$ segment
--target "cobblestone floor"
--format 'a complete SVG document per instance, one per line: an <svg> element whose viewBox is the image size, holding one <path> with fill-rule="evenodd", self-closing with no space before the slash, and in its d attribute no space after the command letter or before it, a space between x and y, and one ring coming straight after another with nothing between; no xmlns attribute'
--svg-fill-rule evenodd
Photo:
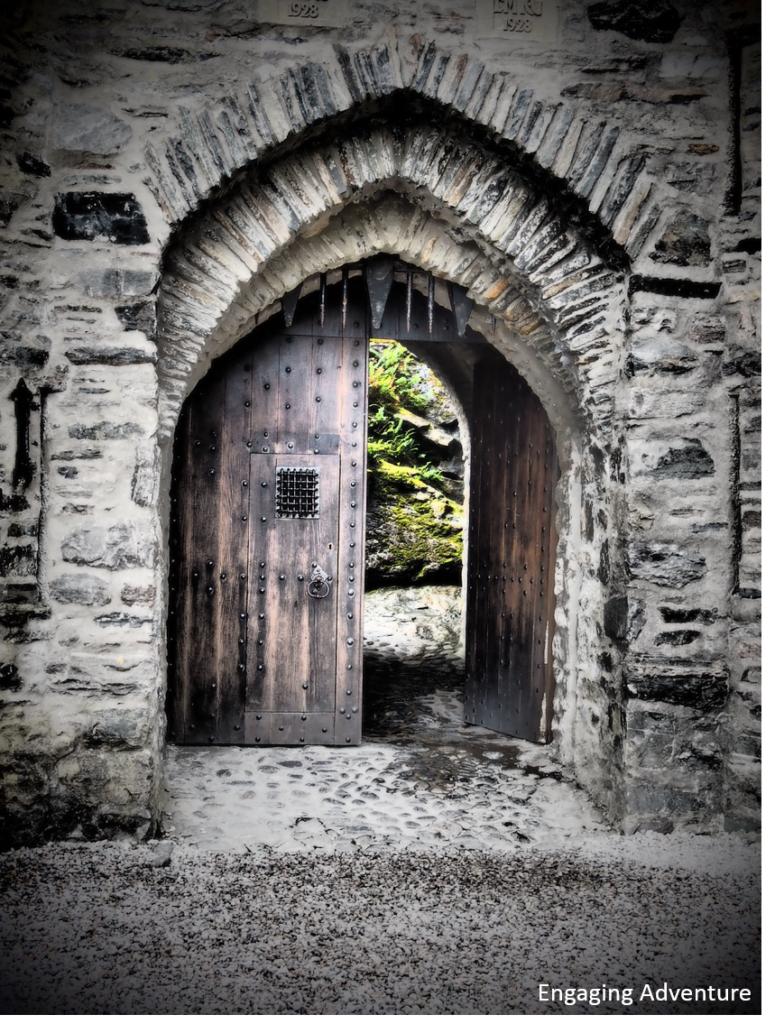
<svg viewBox="0 0 784 1024"><path fill-rule="evenodd" d="M529 844L553 849L590 834L609 832L598 813L549 749L462 723L463 659L461 644L459 587L428 587L419 589L370 592L366 601L364 743L352 749L313 746L305 748L168 748L165 823L166 835L181 844L227 851L267 847L282 852L305 850L455 849L513 851Z"/></svg>

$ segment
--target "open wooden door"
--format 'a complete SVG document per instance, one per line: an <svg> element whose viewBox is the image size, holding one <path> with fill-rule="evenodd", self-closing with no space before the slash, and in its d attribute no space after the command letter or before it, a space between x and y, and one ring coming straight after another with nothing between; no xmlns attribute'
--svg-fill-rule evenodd
<svg viewBox="0 0 784 1024"><path fill-rule="evenodd" d="M554 588L556 545L554 490L559 476L554 435L543 406L517 370L467 324L472 305L463 291L450 287L451 314L433 303L432 278L428 290L429 300L398 285L387 301L379 336L392 337L412 347L424 359L432 352L443 380L451 386L466 410L471 438L466 629L467 675L465 721L536 742L550 741L554 682L551 651L554 626Z"/></svg>
<svg viewBox="0 0 784 1024"><path fill-rule="evenodd" d="M366 299L360 282L352 282L345 307L337 293L328 305L316 295L300 302L290 328L280 315L261 327L215 364L185 404L176 438L173 477L169 716L170 737L183 744L357 744L361 738L362 610L364 554L367 358Z"/></svg>
<svg viewBox="0 0 784 1024"><path fill-rule="evenodd" d="M466 721L539 743L551 740L552 703L554 684L551 651L554 622L554 584L556 545L554 491L559 476L553 432L542 405L521 376L502 358L493 352L475 366L472 418L472 448L468 565Z"/></svg>

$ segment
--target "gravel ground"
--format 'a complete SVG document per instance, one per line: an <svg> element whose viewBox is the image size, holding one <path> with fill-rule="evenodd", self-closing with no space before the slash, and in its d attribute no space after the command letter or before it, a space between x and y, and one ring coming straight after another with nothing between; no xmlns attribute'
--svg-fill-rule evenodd
<svg viewBox="0 0 784 1024"><path fill-rule="evenodd" d="M463 852L236 854L158 844L60 844L2 855L0 1003L6 1013L213 1013L322 1014L703 1013L759 1013L757 846L742 837L633 837L596 838L591 850L516 854ZM655 988L705 985L751 988L752 1003L639 1002L645 983ZM631 989L632 1005L624 1006L614 997L596 1006L537 1000L539 986Z"/></svg>

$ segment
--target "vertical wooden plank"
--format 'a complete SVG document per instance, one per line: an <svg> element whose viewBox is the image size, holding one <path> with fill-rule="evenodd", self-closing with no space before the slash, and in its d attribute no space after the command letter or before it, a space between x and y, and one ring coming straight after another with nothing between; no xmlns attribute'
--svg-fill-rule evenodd
<svg viewBox="0 0 784 1024"><path fill-rule="evenodd" d="M498 701L503 731L512 730L519 735L519 728L521 681L514 662L518 640L520 620L520 610L512 583L518 574L523 537L519 513L519 427L523 414L523 409L517 376L509 375L504 376L505 402L503 407L511 429L503 431L503 457L500 463L505 477L504 490L504 550L499 571L501 584L502 620L502 640L499 661Z"/></svg>
<svg viewBox="0 0 784 1024"><path fill-rule="evenodd" d="M361 710L363 659L363 604L365 557L364 553L366 490L367 355L368 345L367 336L356 337L357 329L352 327L340 343L340 372L337 411L340 440L340 600L337 635L337 655L335 741L338 745L357 745L361 740Z"/></svg>
<svg viewBox="0 0 784 1024"><path fill-rule="evenodd" d="M251 431L252 369L249 354L241 347L229 356L224 367L224 419L217 443L222 453L217 514L218 626L216 637L217 684L214 699L214 743L236 743L237 734L244 731L243 709L245 697L247 640L246 633L248 554L248 510L250 455L247 446Z"/></svg>
<svg viewBox="0 0 784 1024"><path fill-rule="evenodd" d="M175 465L177 517L176 528L179 544L180 572L177 597L178 620L175 629L175 691L182 731L181 742L205 743L212 736L214 742L214 696L217 688L216 665L216 642L220 627L220 612L216 584L219 511L223 465L223 450L218 441L224 418L224 382L222 378L203 381L189 399L183 425L185 429L178 438L178 461L182 465Z"/></svg>
<svg viewBox="0 0 784 1024"><path fill-rule="evenodd" d="M285 341L273 325L266 326L250 336L249 343L252 349L252 407L251 452L269 453L278 450L278 406L280 398L280 350Z"/></svg>
<svg viewBox="0 0 784 1024"><path fill-rule="evenodd" d="M504 378L499 374L489 373L486 387L488 396L492 396L487 419L488 434L486 448L488 474L484 501L487 507L484 524L487 541L487 560L488 564L486 602L485 688L480 697L482 709L479 722L489 728L498 729L498 701L502 620L500 585L501 567L504 557L507 525L505 503L505 481L504 462L505 450L503 425L506 420L508 398Z"/></svg>
<svg viewBox="0 0 784 1024"><path fill-rule="evenodd" d="M474 408L469 519L469 579L474 588L469 608L473 610L467 621L467 658L466 720L481 725L488 687L489 605L492 599L492 509L489 504L492 499L492 448L495 392L495 378L486 365L479 363L475 371Z"/></svg>
<svg viewBox="0 0 784 1024"><path fill-rule="evenodd" d="M311 641L308 653L307 677L310 683L307 693L306 709L311 713L328 713L334 716L336 700L336 639L339 629L341 594L339 525L340 503L340 458L336 455L320 455L310 457L320 476L320 516L310 524L309 548L302 550L306 587L315 561L331 579L329 594L323 598L305 596Z"/></svg>
<svg viewBox="0 0 784 1024"><path fill-rule="evenodd" d="M517 559L516 574L521 583L520 619L517 645L519 654L516 676L522 683L517 696L518 718L516 734L532 740L538 737L538 707L542 697L537 693L536 670L536 626L538 577L536 565L539 523L536 510L537 498L538 449L536 409L531 400L533 395L521 379L517 383L521 413L517 428L521 471L518 478L517 500L518 531L522 537Z"/></svg>
<svg viewBox="0 0 784 1024"><path fill-rule="evenodd" d="M509 374L502 378L499 406L501 413L496 422L496 444L498 448L498 470L504 479L497 481L497 489L502 502L503 527L498 569L498 600L500 608L497 700L493 718L499 731L516 733L519 728L520 681L513 662L517 644L516 632L520 611L516 603L513 583L520 558L518 536L522 533L518 528L519 424L522 413L517 380Z"/></svg>
<svg viewBox="0 0 784 1024"><path fill-rule="evenodd" d="M311 374L313 393L312 439L310 443L314 452L317 448L321 454L330 453L338 453L340 449L340 400L344 374L349 369L343 366L342 338L318 334L314 340L312 368Z"/></svg>
<svg viewBox="0 0 784 1024"><path fill-rule="evenodd" d="M274 516L275 496L275 456L271 454L263 455L252 454L250 471L249 540L248 578L248 667L246 693L246 712L262 712L270 706L267 692L269 668L267 619L270 560L269 533Z"/></svg>
<svg viewBox="0 0 784 1024"><path fill-rule="evenodd" d="M275 461L272 453L277 451L280 443L278 417L280 398L280 373L281 351L286 341L282 333L282 317L275 323L267 324L249 337L249 344L252 348L252 413L249 482L249 529L246 679L245 709L246 721L251 715L250 728L246 725L245 742L265 744L269 742L269 718L264 715L269 669L267 637L268 533L274 515Z"/></svg>
<svg viewBox="0 0 784 1024"><path fill-rule="evenodd" d="M259 658L248 689L247 711L288 714L326 712L334 708L334 653L337 606L334 587L337 568L339 469L337 457L296 454L295 459L285 455L253 455L251 471L251 520L259 524L251 533L250 564L258 569L258 585L249 602L249 644L252 650L261 647L264 657ZM280 519L276 514L275 492L278 469L289 470L296 461L296 467L319 469L319 519ZM323 599L307 596L314 560L333 578L329 596Z"/></svg>
<svg viewBox="0 0 784 1024"><path fill-rule="evenodd" d="M313 423L316 411L313 396L315 384L313 377L313 339L297 331L296 335L287 331L280 339L278 399L277 410L277 434L275 450L282 453L313 451Z"/></svg>

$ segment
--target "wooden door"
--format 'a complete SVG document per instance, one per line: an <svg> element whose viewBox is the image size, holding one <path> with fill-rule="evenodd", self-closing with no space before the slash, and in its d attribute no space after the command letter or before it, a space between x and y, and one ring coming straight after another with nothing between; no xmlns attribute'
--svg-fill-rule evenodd
<svg viewBox="0 0 784 1024"><path fill-rule="evenodd" d="M550 742L554 684L551 649L554 626L554 587L556 544L554 493L558 470L553 431L541 403L512 365L468 327L459 338L454 315L432 303L415 292L405 297L400 287L390 293L379 336L394 337L416 349L418 357L428 359L428 347L446 382L452 386L466 410L471 436L471 461L467 557L466 686L465 721L536 742Z"/></svg>
<svg viewBox="0 0 784 1024"><path fill-rule="evenodd" d="M364 296L352 281L345 311L339 297L303 299L290 329L280 317L270 320L215 364L185 405L175 441L172 504L169 722L171 737L182 744L359 744L361 737L362 630L366 453L367 337Z"/></svg>
<svg viewBox="0 0 784 1024"><path fill-rule="evenodd" d="M554 680L551 653L554 622L554 576L556 548L554 490L559 475L553 433L543 407L521 376L501 357L493 353L476 365L473 406L468 565L466 722L537 742L550 742Z"/></svg>

